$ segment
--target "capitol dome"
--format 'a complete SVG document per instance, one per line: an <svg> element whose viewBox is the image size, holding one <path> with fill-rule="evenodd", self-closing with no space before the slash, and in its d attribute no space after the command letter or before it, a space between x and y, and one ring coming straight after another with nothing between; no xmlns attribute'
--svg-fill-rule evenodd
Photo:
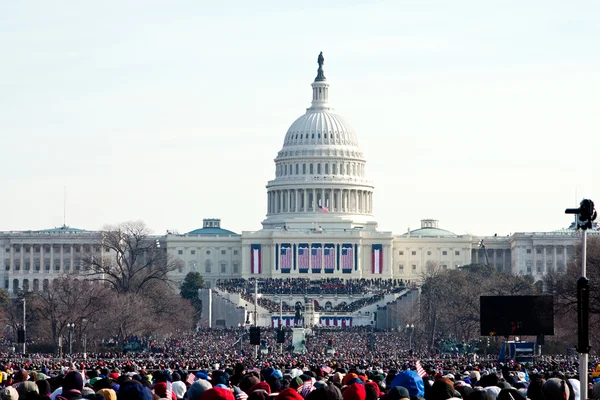
<svg viewBox="0 0 600 400"><path fill-rule="evenodd" d="M318 74L312 85L312 103L305 113L293 122L286 133L283 145L275 160L275 179L268 182L267 186L268 196L267 219L262 223L265 228L291 227L308 228L336 228L377 227L372 218L372 199L373 185L365 176L365 167L366 161L358 145L356 133L345 119L334 112L329 103L329 85L324 75L322 54L320 55Z"/></svg>

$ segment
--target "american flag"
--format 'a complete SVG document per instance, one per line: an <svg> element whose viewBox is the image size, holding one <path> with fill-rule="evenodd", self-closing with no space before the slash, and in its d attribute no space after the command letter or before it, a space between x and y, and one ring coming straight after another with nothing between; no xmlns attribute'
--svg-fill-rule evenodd
<svg viewBox="0 0 600 400"><path fill-rule="evenodd" d="M342 250L342 254L341 259L342 269L352 269L353 267L353 251L352 247L343 247Z"/></svg>
<svg viewBox="0 0 600 400"><path fill-rule="evenodd" d="M319 205L319 207L318 207L320 212L329 212L329 210L327 206Z"/></svg>
<svg viewBox="0 0 600 400"><path fill-rule="evenodd" d="M195 382L196 378L194 374L193 373L189 373L187 378L186 381L186 382L190 384L190 385Z"/></svg>
<svg viewBox="0 0 600 400"><path fill-rule="evenodd" d="M287 270L291 269L292 265L292 252L290 247L282 247L281 250L281 269L283 270Z"/></svg>
<svg viewBox="0 0 600 400"><path fill-rule="evenodd" d="M415 363L418 375L422 378L426 376L428 375L422 366L419 360L418 359Z"/></svg>
<svg viewBox="0 0 600 400"><path fill-rule="evenodd" d="M311 250L311 265L313 270L320 270L322 267L322 251L321 247L313 247Z"/></svg>
<svg viewBox="0 0 600 400"><path fill-rule="evenodd" d="M172 399L172 383L169 381L167 381L166 384L166 398L168 399Z"/></svg>
<svg viewBox="0 0 600 400"><path fill-rule="evenodd" d="M325 247L324 252L324 266L326 270L333 270L335 267L335 251L333 247Z"/></svg>
<svg viewBox="0 0 600 400"><path fill-rule="evenodd" d="M307 247L299 247L298 250L298 266L299 270L308 270L309 266L309 248Z"/></svg>

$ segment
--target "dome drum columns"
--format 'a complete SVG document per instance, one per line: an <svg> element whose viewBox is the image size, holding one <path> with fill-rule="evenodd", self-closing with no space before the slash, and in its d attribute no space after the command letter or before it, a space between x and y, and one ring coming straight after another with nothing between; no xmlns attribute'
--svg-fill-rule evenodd
<svg viewBox="0 0 600 400"><path fill-rule="evenodd" d="M315 212L320 211L319 205L326 207L329 213L335 213L365 214L372 215L372 194L371 190L351 189L323 188L303 188L301 189L290 189L270 190L268 193L268 208L267 212L269 215L285 213Z"/></svg>

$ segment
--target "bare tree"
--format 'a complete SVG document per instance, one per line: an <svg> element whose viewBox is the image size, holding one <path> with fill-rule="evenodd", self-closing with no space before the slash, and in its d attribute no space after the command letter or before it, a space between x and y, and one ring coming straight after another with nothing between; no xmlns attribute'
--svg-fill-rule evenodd
<svg viewBox="0 0 600 400"><path fill-rule="evenodd" d="M100 285L85 281L80 281L69 276L65 276L52 284L51 289L31 294L32 312L49 325L52 343L58 349L58 339L64 333L68 323L74 323L79 327L85 321L100 321L106 314L105 300L108 291Z"/></svg>
<svg viewBox="0 0 600 400"><path fill-rule="evenodd" d="M88 280L105 282L118 293L140 293L152 283L156 281L169 281L169 273L177 268L179 264L168 255L165 248L161 247L157 239L152 237L149 230L143 222L136 221L134 222L127 222L114 226L106 226L102 232L102 248L99 254L90 253L82 256L82 265Z"/></svg>

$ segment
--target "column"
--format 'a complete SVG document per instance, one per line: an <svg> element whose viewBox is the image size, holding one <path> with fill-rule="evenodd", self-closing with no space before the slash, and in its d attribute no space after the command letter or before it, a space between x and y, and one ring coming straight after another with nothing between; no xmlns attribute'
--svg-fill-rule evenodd
<svg viewBox="0 0 600 400"><path fill-rule="evenodd" d="M567 245L563 246L563 263L562 268L563 266L563 271L566 271L567 261Z"/></svg>
<svg viewBox="0 0 600 400"><path fill-rule="evenodd" d="M358 191L356 190L354 190L354 201L355 199L354 210L352 210L356 213L358 213L359 209L358 198L359 198Z"/></svg>
<svg viewBox="0 0 600 400"><path fill-rule="evenodd" d="M20 249L20 259L21 271L23 274L25 270L24 257L24 248L23 244L21 244Z"/></svg>
<svg viewBox="0 0 600 400"><path fill-rule="evenodd" d="M556 272L557 270L557 250L556 246L553 246L553 272Z"/></svg>
<svg viewBox="0 0 600 400"><path fill-rule="evenodd" d="M10 258L9 260L10 264L10 268L13 272L14 274L14 246L12 243L10 246Z"/></svg>
<svg viewBox="0 0 600 400"><path fill-rule="evenodd" d="M34 267L34 250L35 250L33 245L30 245L30 271L33 271Z"/></svg>
<svg viewBox="0 0 600 400"><path fill-rule="evenodd" d="M547 246L544 246L543 249L543 262L542 273L544 273L546 272L547 260Z"/></svg>
<svg viewBox="0 0 600 400"><path fill-rule="evenodd" d="M316 209L316 189L313 188L312 191L312 201L310 210L314 212Z"/></svg>
<svg viewBox="0 0 600 400"><path fill-rule="evenodd" d="M308 206L307 208L308 200L308 193L307 189L303 189L304 203L303 211L306 212L308 211Z"/></svg>
<svg viewBox="0 0 600 400"><path fill-rule="evenodd" d="M71 272L75 270L74 261L74 246L72 243L70 246L70 270ZM103 252L105 250L101 248L101 252Z"/></svg>
<svg viewBox="0 0 600 400"><path fill-rule="evenodd" d="M61 244L60 249L60 266L63 270L64 272L64 245Z"/></svg>
<svg viewBox="0 0 600 400"><path fill-rule="evenodd" d="M532 249L533 257L533 270L534 272L537 267L537 250L535 244Z"/></svg>
<svg viewBox="0 0 600 400"><path fill-rule="evenodd" d="M298 205L299 199L299 191L300 190L296 189L294 191L295 202L294 203L294 211L297 212L299 211L299 203Z"/></svg>
<svg viewBox="0 0 600 400"><path fill-rule="evenodd" d="M334 189L330 189L329 199L329 203L328 207L330 208L329 210L330 212L334 212L335 211L334 196Z"/></svg>
<svg viewBox="0 0 600 400"><path fill-rule="evenodd" d="M494 269L497 270L497 263L496 254L498 252L494 249L492 249L492 254L493 254L492 258L493 266Z"/></svg>
<svg viewBox="0 0 600 400"><path fill-rule="evenodd" d="M54 245L52 242L50 245L50 273L53 271L54 267Z"/></svg>
<svg viewBox="0 0 600 400"><path fill-rule="evenodd" d="M327 206L326 202L325 201L325 190L323 187L321 190L321 205L323 206Z"/></svg>
<svg viewBox="0 0 600 400"><path fill-rule="evenodd" d="M502 257L503 271L510 272L510 267L507 271L506 260L506 251L508 250L503 250L502 253Z"/></svg>

